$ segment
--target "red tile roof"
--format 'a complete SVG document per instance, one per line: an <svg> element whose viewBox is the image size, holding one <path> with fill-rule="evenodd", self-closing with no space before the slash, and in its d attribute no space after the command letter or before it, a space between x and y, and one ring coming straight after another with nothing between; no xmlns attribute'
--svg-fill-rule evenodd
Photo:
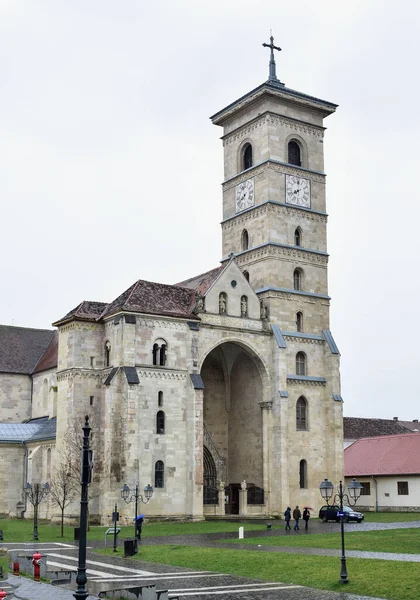
<svg viewBox="0 0 420 600"><path fill-rule="evenodd" d="M107 306L101 315L101 318L123 311L160 315L165 315L184 318L197 319L196 315L191 314L195 303L195 295L194 290L183 287L139 280L127 290Z"/></svg>
<svg viewBox="0 0 420 600"><path fill-rule="evenodd" d="M57 367L58 357L58 331L54 331L54 335L46 349L35 367L31 373L37 373Z"/></svg>
<svg viewBox="0 0 420 600"><path fill-rule="evenodd" d="M412 433L359 439L344 450L345 477L352 477L378 475L399 475L420 474L420 433Z"/></svg>
<svg viewBox="0 0 420 600"><path fill-rule="evenodd" d="M408 433L416 428L420 429L419 423L414 421L412 422L400 421L397 419L360 418L353 417L344 417L343 420L344 440L353 440L361 438Z"/></svg>
<svg viewBox="0 0 420 600"><path fill-rule="evenodd" d="M56 321L53 325L56 326L59 324L62 324L67 321L75 320L82 320L95 321L101 314L105 308L109 305L103 302L89 301L83 301L68 313L62 318Z"/></svg>
<svg viewBox="0 0 420 600"><path fill-rule="evenodd" d="M197 292L200 292L204 296L208 290L214 282L219 276L226 266L221 265L221 266L176 284L178 286L193 289Z"/></svg>

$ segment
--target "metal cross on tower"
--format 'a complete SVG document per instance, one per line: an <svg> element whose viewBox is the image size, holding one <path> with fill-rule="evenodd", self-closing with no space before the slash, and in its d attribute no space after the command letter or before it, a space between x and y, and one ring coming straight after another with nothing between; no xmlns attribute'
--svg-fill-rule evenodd
<svg viewBox="0 0 420 600"><path fill-rule="evenodd" d="M274 50L281 51L281 48L274 45L274 38L271 34L270 39L270 44L265 43L261 44L265 47L270 48L270 52L269 73L269 82L274 83L281 84L280 80L276 77L276 65L274 57Z"/></svg>

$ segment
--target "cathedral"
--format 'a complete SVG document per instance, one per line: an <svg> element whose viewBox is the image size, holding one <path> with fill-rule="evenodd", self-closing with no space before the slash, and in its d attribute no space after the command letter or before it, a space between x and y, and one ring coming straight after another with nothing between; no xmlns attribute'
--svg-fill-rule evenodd
<svg viewBox="0 0 420 600"><path fill-rule="evenodd" d="M212 123L221 128L224 159L222 242L220 263L212 270L171 285L139 280L111 302L84 301L53 324L56 330L34 330L0 325L0 481L7 492L0 497L0 514L30 517L31 508L21 491L27 482L50 482L68 431L91 417L94 452L94 483L101 490L91 500L90 513L103 523L117 501L121 513L131 515L134 509L121 501L121 486L153 486L153 496L141 509L149 517L200 519L210 516L268 517L282 515L287 506L320 506L319 484L326 477L335 482L343 478L343 420L339 368L340 355L329 326L326 179L324 168L324 118L335 112L336 104L291 89L277 78L273 38L270 39L269 79L211 116ZM41 515L52 518L59 512L50 499L41 505ZM78 514L77 500L65 509L69 518Z"/></svg>

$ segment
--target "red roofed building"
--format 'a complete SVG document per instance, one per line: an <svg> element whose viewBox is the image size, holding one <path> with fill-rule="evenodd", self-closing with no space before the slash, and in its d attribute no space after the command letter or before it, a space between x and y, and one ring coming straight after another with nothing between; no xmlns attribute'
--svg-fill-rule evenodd
<svg viewBox="0 0 420 600"><path fill-rule="evenodd" d="M358 509L385 511L420 511L420 433L389 435L360 439L345 449L344 454L346 484L354 477L364 486L358 505Z"/></svg>

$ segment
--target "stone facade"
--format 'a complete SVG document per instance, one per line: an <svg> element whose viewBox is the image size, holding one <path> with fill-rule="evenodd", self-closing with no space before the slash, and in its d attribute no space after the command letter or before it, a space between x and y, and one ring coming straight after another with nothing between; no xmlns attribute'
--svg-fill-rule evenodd
<svg viewBox="0 0 420 600"><path fill-rule="evenodd" d="M328 263L326 232L327 225L323 147L323 118L336 109L332 104L293 92L281 85L266 83L212 117L214 123L223 127L225 178L223 184L222 267L173 286L139 281L110 304L83 302L55 324L59 331L57 369L47 370L33 376L33 416L57 415L57 451L46 443L31 446L27 472L34 478L46 478L51 471L51 458L65 448L67 434L75 425L81 429L86 413L92 417L96 493L89 511L105 520L116 501L122 516L131 517L134 507L122 504L120 486L151 483L154 489L152 500L140 510L150 517L202 519L205 514L278 515L289 505L320 505L319 484L325 477L337 482L343 475L342 407L340 392L339 354L329 330ZM302 177L310 183L310 206L299 206L286 203L286 176ZM253 201L246 209L237 207L238 185L252 179ZM289 163L288 148L292 141L300 146L300 165ZM252 165L242 164L245 145L252 145ZM67 509L68 516L78 513L76 503ZM298 287L294 279L296 269L301 273ZM45 503L43 511L51 516L51 506Z"/></svg>

